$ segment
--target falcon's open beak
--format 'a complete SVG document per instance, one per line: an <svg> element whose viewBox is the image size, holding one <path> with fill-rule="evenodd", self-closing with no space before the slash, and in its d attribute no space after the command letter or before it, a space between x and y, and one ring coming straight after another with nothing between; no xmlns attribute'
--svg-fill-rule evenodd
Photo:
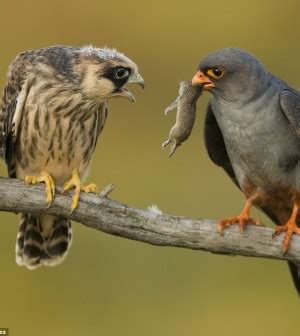
<svg viewBox="0 0 300 336"><path fill-rule="evenodd" d="M134 96L127 88L123 87L119 89L117 95L119 97L124 97L128 99L132 102L135 102L135 98Z"/></svg>
<svg viewBox="0 0 300 336"><path fill-rule="evenodd" d="M203 74L203 72L199 71L195 74L195 75L192 80L192 84L195 86L197 85L201 85L202 86L204 90L209 90L210 88L214 88L215 86L208 77Z"/></svg>
<svg viewBox="0 0 300 336"><path fill-rule="evenodd" d="M132 83L136 84L140 86L144 89L145 86L143 77L139 74L135 74L135 75L130 76L127 82L127 84L131 84ZM135 102L135 98L134 96L127 88L123 87L121 92L120 96L126 97L128 99L132 102Z"/></svg>

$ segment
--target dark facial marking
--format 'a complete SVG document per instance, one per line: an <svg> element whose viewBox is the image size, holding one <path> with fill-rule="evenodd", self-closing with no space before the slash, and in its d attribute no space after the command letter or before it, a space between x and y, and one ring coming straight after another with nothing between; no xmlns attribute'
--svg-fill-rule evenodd
<svg viewBox="0 0 300 336"><path fill-rule="evenodd" d="M107 68L102 75L104 77L112 81L114 84L116 88L116 90L122 87L127 81L131 73L131 69L127 67L115 67L113 68Z"/></svg>

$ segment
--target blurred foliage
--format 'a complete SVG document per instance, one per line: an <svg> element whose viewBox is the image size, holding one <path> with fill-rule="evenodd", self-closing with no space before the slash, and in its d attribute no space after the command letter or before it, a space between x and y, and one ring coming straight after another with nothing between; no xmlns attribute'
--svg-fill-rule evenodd
<svg viewBox="0 0 300 336"><path fill-rule="evenodd" d="M0 86L4 85L6 69L13 57L21 51L57 44L111 46L124 52L138 63L146 82L146 91L134 88L137 99L135 105L123 100L111 101L109 118L93 158L89 179L102 187L112 182L118 186L112 198L142 209L155 202L164 212L195 217L218 218L239 213L243 203L243 197L221 170L210 162L205 151L202 137L203 117L208 95L204 95L199 103L197 122L190 138L170 160L160 147L175 119L175 114L163 115L164 108L173 101L177 93L179 81L192 78L200 59L213 50L230 46L245 48L263 60L270 70L294 86L300 88L299 67L299 15L300 5L297 0L275 1L258 0L246 1L231 0L223 1L107 1L91 0L13 1L3 0L1 4L0 39ZM233 258L196 251L155 247L103 234L74 223L74 242L67 260L55 269L43 268L33 272L19 267L14 262L14 248L18 219L17 215L1 213L0 237L1 245L0 327L9 327L12 336L43 335L125 335L225 335L296 335L299 301L289 277L286 264L282 262L238 257ZM258 211L252 211L258 216L270 224ZM0 173L7 174L3 166Z"/></svg>

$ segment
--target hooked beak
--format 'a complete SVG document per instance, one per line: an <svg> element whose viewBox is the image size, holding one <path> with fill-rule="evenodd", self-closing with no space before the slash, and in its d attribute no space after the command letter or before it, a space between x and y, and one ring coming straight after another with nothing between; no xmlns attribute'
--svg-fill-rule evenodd
<svg viewBox="0 0 300 336"><path fill-rule="evenodd" d="M145 86L145 85L143 77L139 74L139 73L135 75L131 75L128 80L127 83L133 83L137 84L143 88L144 90Z"/></svg>
<svg viewBox="0 0 300 336"><path fill-rule="evenodd" d="M127 82L127 84L133 83L138 85L142 87L144 90L145 85L143 77L138 73L139 74L131 75L129 78ZM120 92L119 96L122 96L128 99L132 102L135 102L135 98L134 96L127 88L123 87Z"/></svg>
<svg viewBox="0 0 300 336"><path fill-rule="evenodd" d="M195 75L192 80L192 84L195 86L197 85L201 85L202 86L204 90L209 90L210 88L214 88L215 86L208 77L204 75L201 71L198 71Z"/></svg>

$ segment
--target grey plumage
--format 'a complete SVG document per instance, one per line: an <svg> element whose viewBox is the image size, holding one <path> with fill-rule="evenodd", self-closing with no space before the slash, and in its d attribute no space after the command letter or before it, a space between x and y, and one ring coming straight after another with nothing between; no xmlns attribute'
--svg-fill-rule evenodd
<svg viewBox="0 0 300 336"><path fill-rule="evenodd" d="M228 48L210 54L200 63L198 72L194 79L194 84L201 82L212 94L207 110L204 136L207 150L213 162L222 167L248 198L255 194L254 204L260 208L278 225L283 225L291 220L291 212L298 209L300 185L300 93L266 70L264 66L257 58L243 50L235 48ZM300 273L296 265L290 264L292 274L296 288L300 293ZM288 247L291 231L285 237L284 251ZM223 72L220 78L215 78L212 68ZM211 85L204 83L209 81Z"/></svg>
<svg viewBox="0 0 300 336"><path fill-rule="evenodd" d="M107 48L55 46L38 50L28 51L19 54L11 64L8 71L7 81L4 89L0 119L0 131L4 133L3 149L9 176L23 179L30 184L44 182L46 186L48 207L54 197L55 185L65 185L65 190L75 188L72 205L72 211L76 208L81 190L94 193L97 189L95 185L83 186L80 182L84 177L98 138L105 124L108 112L108 100L115 97L125 97L133 101L133 94L124 87L129 81L143 86L143 78L139 75L137 65L123 54ZM54 266L63 260L70 246L72 234L70 221L52 216L34 215L22 215L16 246L17 263L33 269L41 265Z"/></svg>

